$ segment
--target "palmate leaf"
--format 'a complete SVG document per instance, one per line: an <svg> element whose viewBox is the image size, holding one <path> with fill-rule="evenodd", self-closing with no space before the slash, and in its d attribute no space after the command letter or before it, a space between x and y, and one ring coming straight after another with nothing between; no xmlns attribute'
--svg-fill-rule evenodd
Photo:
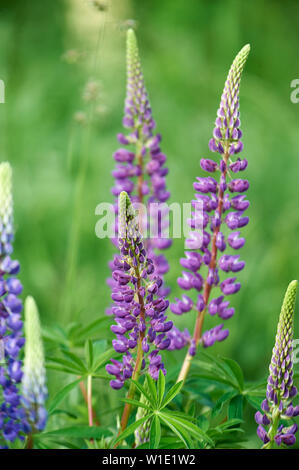
<svg viewBox="0 0 299 470"><path fill-rule="evenodd" d="M149 448L152 449L158 449L161 437L161 425L160 420L158 415L155 415L153 419L152 418L152 422L150 430L150 435Z"/></svg>
<svg viewBox="0 0 299 470"><path fill-rule="evenodd" d="M85 348L85 362L86 360L88 370L90 370L93 364L93 345L91 340L89 338L87 341L86 339L84 350Z"/></svg>
<svg viewBox="0 0 299 470"><path fill-rule="evenodd" d="M47 367L53 369L60 371L62 371L76 375L82 375L86 373L86 369L84 366L84 369L80 368L77 364L72 361L62 358L54 357L50 357L52 358L48 358L48 360Z"/></svg>
<svg viewBox="0 0 299 470"><path fill-rule="evenodd" d="M42 335L44 340L47 340L58 344L67 346L68 344L68 339L67 334L62 328L57 325L53 326L55 327L47 327L43 326L42 329Z"/></svg>
<svg viewBox="0 0 299 470"><path fill-rule="evenodd" d="M245 395L246 400L249 404L251 406L256 410L261 410L261 404L265 397L265 395L259 395L261 396L245 394L247 395Z"/></svg>
<svg viewBox="0 0 299 470"><path fill-rule="evenodd" d="M158 404L158 396L155 382L154 381L150 375L151 374L147 374L146 378L147 382L147 385L149 393L151 396L154 408L157 408Z"/></svg>
<svg viewBox="0 0 299 470"><path fill-rule="evenodd" d="M85 327L81 328L74 332L71 336L72 341L77 344L89 338L90 339L94 336L102 332L105 324L111 322L111 320L108 316L97 319Z"/></svg>
<svg viewBox="0 0 299 470"><path fill-rule="evenodd" d="M140 407L145 409L149 411L153 411L151 410L153 409L144 403L140 401L135 400L133 399L125 398L121 400L123 401L123 402L131 404L133 406Z"/></svg>
<svg viewBox="0 0 299 470"><path fill-rule="evenodd" d="M158 392L158 403L159 407L161 406L163 401L165 390L165 377L162 371L160 370L157 384Z"/></svg>
<svg viewBox="0 0 299 470"><path fill-rule="evenodd" d="M228 366L232 372L232 374L236 379L239 386L241 392L244 388L244 375L242 370L238 363L234 360L229 358L223 358L223 360Z"/></svg>
<svg viewBox="0 0 299 470"><path fill-rule="evenodd" d="M159 449L183 449L184 447L184 443L180 440L178 440L176 436L169 436L165 437L162 437L160 441Z"/></svg>
<svg viewBox="0 0 299 470"><path fill-rule="evenodd" d="M94 361L91 368L90 372L93 374L97 374L97 373L103 366L107 364L107 363L111 358L115 358L119 356L119 352L118 354L114 349L115 348L111 348L106 351L101 353L95 349L94 354Z"/></svg>
<svg viewBox="0 0 299 470"><path fill-rule="evenodd" d="M145 389L141 384L136 381L132 379L131 378L131 382L133 382L135 386L141 394L143 394L148 401L154 410L155 408L155 400L152 396L149 390Z"/></svg>
<svg viewBox="0 0 299 470"><path fill-rule="evenodd" d="M112 432L108 429L95 426L73 426L71 427L67 427L49 431L41 434L38 434L39 438L56 437L60 437L58 436L65 437L77 438L88 439L99 439L104 436L104 437L111 436Z"/></svg>
<svg viewBox="0 0 299 470"><path fill-rule="evenodd" d="M238 394L231 399L229 403L228 410L228 420L237 418L238 419L242 419L243 417L244 399L243 395Z"/></svg>
<svg viewBox="0 0 299 470"><path fill-rule="evenodd" d="M61 389L54 397L51 401L49 405L48 410L49 415L53 414L57 407L70 392L72 390L80 383L81 379L81 378L78 379L70 383Z"/></svg>
<svg viewBox="0 0 299 470"><path fill-rule="evenodd" d="M167 393L162 401L161 405L161 409L165 408L175 397L177 395L178 395L183 385L183 381L181 381L172 386L170 390Z"/></svg>
<svg viewBox="0 0 299 470"><path fill-rule="evenodd" d="M193 442L190 435L189 434L179 423L173 423L172 419L169 419L168 416L164 416L164 414L160 414L159 418L174 434L178 436L181 441L183 442L184 446L188 449L193 447Z"/></svg>
<svg viewBox="0 0 299 470"><path fill-rule="evenodd" d="M151 419L153 415L154 414L149 414L145 416L134 422L130 425L121 433L117 436L113 442L112 447L113 447L120 442L124 440L129 436L134 433L135 430L139 427L146 421Z"/></svg>
<svg viewBox="0 0 299 470"><path fill-rule="evenodd" d="M77 365L80 370L82 371L82 376L86 371L86 367L83 361L75 354L67 350L62 349L62 354L68 359L75 365Z"/></svg>
<svg viewBox="0 0 299 470"><path fill-rule="evenodd" d="M70 418L73 419L78 419L78 417L77 415L73 413L68 410L57 408L50 414L53 415L65 415Z"/></svg>
<svg viewBox="0 0 299 470"><path fill-rule="evenodd" d="M213 445L213 442L211 438L196 425L190 420L190 416L179 413L167 412L165 411L158 414L166 420L170 420L174 426L178 426L185 429L190 435L200 441L208 442L209 444Z"/></svg>
<svg viewBox="0 0 299 470"><path fill-rule="evenodd" d="M218 381L225 384L229 385L235 388L240 391L242 391L244 387L244 380L242 371L240 367L236 362L231 359L212 356L205 351L201 350L200 352L199 359L193 362L193 369L190 377L195 376ZM194 371L194 365L197 368Z"/></svg>
<svg viewBox="0 0 299 470"><path fill-rule="evenodd" d="M237 391L236 390L232 390L222 395L217 401L215 405L212 410L211 416L214 417L221 412L222 409L224 405L228 403L231 399L237 395Z"/></svg>

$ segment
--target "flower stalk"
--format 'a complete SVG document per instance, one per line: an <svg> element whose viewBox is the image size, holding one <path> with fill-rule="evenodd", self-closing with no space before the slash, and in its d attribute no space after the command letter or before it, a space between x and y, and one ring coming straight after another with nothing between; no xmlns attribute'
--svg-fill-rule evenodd
<svg viewBox="0 0 299 470"><path fill-rule="evenodd" d="M258 425L257 434L264 444L262 448L266 449L270 449L276 446L292 446L296 441L295 434L297 431L297 426L294 422L287 427L286 423L299 414L299 405L293 407L293 401L297 394L297 389L294 385L293 380L294 373L292 356L293 350L294 315L298 281L294 280L288 286L283 302L278 324L276 337L269 369L266 398L261 405L262 412L258 411L255 415L255 419Z"/></svg>

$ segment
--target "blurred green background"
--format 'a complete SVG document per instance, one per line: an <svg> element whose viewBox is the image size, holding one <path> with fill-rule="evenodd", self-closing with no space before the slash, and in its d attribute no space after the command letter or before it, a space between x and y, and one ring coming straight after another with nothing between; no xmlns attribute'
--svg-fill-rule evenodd
<svg viewBox="0 0 299 470"><path fill-rule="evenodd" d="M21 261L24 295L31 294L37 299L44 325L65 325L77 320L84 323L102 316L109 303L109 291L104 282L109 273L107 263L114 251L110 241L97 239L94 229L97 219L94 208L102 201L112 201L112 154L118 146L115 135L120 132L125 92L125 30L131 24L137 31L144 73L158 130L163 136L163 151L167 154L170 171L168 180L173 202L187 202L193 198L192 182L203 173L199 166L200 157L209 157L208 145L226 74L235 55L244 44L251 43L251 50L241 85L241 114L245 157L250 161L246 175L250 181L250 224L245 230L247 243L241 254L247 267L239 276L243 289L232 299L237 313L229 322L230 338L213 348L213 352L232 357L241 364L248 380L258 380L266 374L283 294L289 281L299 276L298 144L299 106L290 102L291 80L299 78L298 53L299 3L295 0L253 0L249 2L234 0L154 0L150 2L133 0L98 1L0 0L0 77L6 84L5 104L0 104L0 160L7 160L13 165L16 237L15 256ZM179 258L183 252L183 240L176 240L168 253L171 270L166 279L172 288L171 298L180 293L175 281L180 272ZM193 326L193 315L177 319L178 326ZM50 393L54 392L56 377L50 374ZM100 384L102 394L113 393ZM108 328L101 337L112 338ZM183 352L176 354L176 361L183 358ZM299 339L299 318L295 336ZM249 424L254 433L253 419Z"/></svg>

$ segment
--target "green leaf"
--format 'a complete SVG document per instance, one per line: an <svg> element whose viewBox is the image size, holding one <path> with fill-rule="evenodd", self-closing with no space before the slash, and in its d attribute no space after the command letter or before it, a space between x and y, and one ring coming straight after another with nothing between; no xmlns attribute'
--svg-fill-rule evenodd
<svg viewBox="0 0 299 470"><path fill-rule="evenodd" d="M61 414L59 415L63 415L63 414L75 420L78 419L78 416L68 410L66 410L57 408L52 412L51 416Z"/></svg>
<svg viewBox="0 0 299 470"><path fill-rule="evenodd" d="M220 413L224 405L230 400L237 394L236 390L234 390L226 393L219 398L212 410L212 417L214 417Z"/></svg>
<svg viewBox="0 0 299 470"><path fill-rule="evenodd" d="M107 346L107 340L103 339L105 340L99 340L93 341L93 349L94 361L97 361L106 350Z"/></svg>
<svg viewBox="0 0 299 470"><path fill-rule="evenodd" d="M242 419L243 417L243 407L244 399L243 395L236 395L236 396L232 398L229 404L228 411L228 420L237 418L238 419Z"/></svg>
<svg viewBox="0 0 299 470"><path fill-rule="evenodd" d="M67 345L68 342L66 333L63 329L58 326L51 327L47 327L43 326L42 329L42 335L45 340L54 341L52 342L59 343L65 345Z"/></svg>
<svg viewBox="0 0 299 470"><path fill-rule="evenodd" d="M148 414L150 415L147 415L134 422L130 425L118 436L117 437L113 443L112 447L114 447L114 445L122 441L130 435L140 426L146 421L152 418L152 414Z"/></svg>
<svg viewBox="0 0 299 470"><path fill-rule="evenodd" d="M115 348L111 348L109 349L98 356L96 360L94 361L91 372L96 374L98 370L102 367L112 358L119 356L119 353L116 353L114 349Z"/></svg>
<svg viewBox="0 0 299 470"><path fill-rule="evenodd" d="M146 409L150 411L152 411L152 408L151 408L147 405L146 404L141 402L137 400L127 398L125 398L121 401L131 404L133 406L140 407Z"/></svg>
<svg viewBox="0 0 299 470"><path fill-rule="evenodd" d="M61 389L54 397L50 403L48 410L49 415L51 415L57 407L70 392L72 390L79 384L82 379L80 378L70 383Z"/></svg>
<svg viewBox="0 0 299 470"><path fill-rule="evenodd" d="M69 370L73 373L77 375L81 375L82 373L82 369L78 366L74 364L74 362L62 358L58 358L54 357L55 358L49 358L49 361L55 365L56 364L63 366L67 369Z"/></svg>
<svg viewBox="0 0 299 470"><path fill-rule="evenodd" d="M105 437L111 435L111 431L107 429L94 426L74 426L72 427L62 428L40 434L39 437L44 437L42 438L54 436L70 437L75 438L92 439L99 439L104 436Z"/></svg>
<svg viewBox="0 0 299 470"><path fill-rule="evenodd" d="M177 423L173 423L173 421L168 419L168 416L165 416L161 413L159 414L161 421L175 433L184 444L186 449L192 448L193 444L193 442L190 436L186 431L181 425Z"/></svg>
<svg viewBox="0 0 299 470"><path fill-rule="evenodd" d="M180 440L178 440L176 436L170 436L166 437L163 437L161 438L159 448L162 449L183 449L184 443Z"/></svg>
<svg viewBox="0 0 299 470"><path fill-rule="evenodd" d="M103 324L110 322L112 320L108 317L103 317L94 321L85 327L80 330L75 332L73 336L73 339L77 342L82 341L88 338L90 338L99 332L103 331Z"/></svg>
<svg viewBox="0 0 299 470"><path fill-rule="evenodd" d="M210 425L209 422L208 418L204 415L200 415L197 420L197 424L202 430L202 431L206 433L208 430Z"/></svg>
<svg viewBox="0 0 299 470"><path fill-rule="evenodd" d="M78 366L82 372L82 374L86 373L86 368L82 360L77 356L71 352L66 350L63 350L62 348L62 352L66 358L73 362L74 366Z"/></svg>
<svg viewBox="0 0 299 470"><path fill-rule="evenodd" d="M165 389L165 377L161 369L159 372L159 376L157 385L158 389L158 405L161 406L164 397Z"/></svg>
<svg viewBox="0 0 299 470"><path fill-rule="evenodd" d="M223 361L229 366L239 385L241 392L244 388L244 377L243 372L241 368L237 362L232 359L228 358L223 358Z"/></svg>
<svg viewBox="0 0 299 470"><path fill-rule="evenodd" d="M167 393L161 404L161 409L166 407L174 398L180 391L183 385L183 381L181 381L172 386L171 388Z"/></svg>
<svg viewBox="0 0 299 470"><path fill-rule="evenodd" d="M253 408L257 410L261 410L261 404L265 397L265 395L261 396L258 397L258 396L246 394L245 397L247 401Z"/></svg>
<svg viewBox="0 0 299 470"><path fill-rule="evenodd" d="M213 445L213 441L209 438L205 432L204 432L197 426L190 421L190 417L186 414L184 418L176 414L171 413L165 412L164 411L163 416L170 420L174 423L176 423L183 427L192 435L199 440L203 440L210 443L212 445Z"/></svg>
<svg viewBox="0 0 299 470"><path fill-rule="evenodd" d="M220 430L218 431L223 432L226 430L231 430L235 428L243 422L243 421L244 420L235 418L236 419L229 419L226 421L218 425L215 429ZM237 429L234 429L239 431L238 427Z"/></svg>
<svg viewBox="0 0 299 470"><path fill-rule="evenodd" d="M46 366L47 369L54 370L67 373L73 375L78 375L78 372L77 372L72 369L66 368L68 367L63 367L58 365L52 364L47 363Z"/></svg>
<svg viewBox="0 0 299 470"><path fill-rule="evenodd" d="M156 385L150 374L147 374L146 378L147 380L147 384L150 395L151 393L152 401L155 405L156 408L158 401L158 399Z"/></svg>
<svg viewBox="0 0 299 470"><path fill-rule="evenodd" d="M93 344L91 340L89 338L85 343L85 357L87 364L89 370L90 370L93 364Z"/></svg>
<svg viewBox="0 0 299 470"><path fill-rule="evenodd" d="M158 449L161 437L161 427L160 420L158 416L159 415L155 415L153 420L152 421L150 432L150 437L149 448L152 449Z"/></svg>
<svg viewBox="0 0 299 470"><path fill-rule="evenodd" d="M143 386L136 381L132 379L131 378L131 382L133 382L135 386L139 391L142 395L143 394L150 404L154 407L155 407L155 403L154 403L152 398L151 396Z"/></svg>

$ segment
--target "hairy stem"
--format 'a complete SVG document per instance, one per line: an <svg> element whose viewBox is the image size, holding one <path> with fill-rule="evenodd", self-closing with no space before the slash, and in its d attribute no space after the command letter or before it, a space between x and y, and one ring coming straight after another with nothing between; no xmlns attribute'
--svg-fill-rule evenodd
<svg viewBox="0 0 299 470"><path fill-rule="evenodd" d="M88 396L87 391L83 380L79 384L82 395L87 405L88 403ZM93 422L98 426L100 425L100 421L97 419L95 410L94 410L92 406Z"/></svg>
<svg viewBox="0 0 299 470"><path fill-rule="evenodd" d="M34 442L33 435L31 432L27 437L25 448L26 449L33 449L34 445Z"/></svg>
<svg viewBox="0 0 299 470"><path fill-rule="evenodd" d="M92 376L90 375L88 375L87 382L87 398L88 414L89 426L93 426L93 417L92 398Z"/></svg>

